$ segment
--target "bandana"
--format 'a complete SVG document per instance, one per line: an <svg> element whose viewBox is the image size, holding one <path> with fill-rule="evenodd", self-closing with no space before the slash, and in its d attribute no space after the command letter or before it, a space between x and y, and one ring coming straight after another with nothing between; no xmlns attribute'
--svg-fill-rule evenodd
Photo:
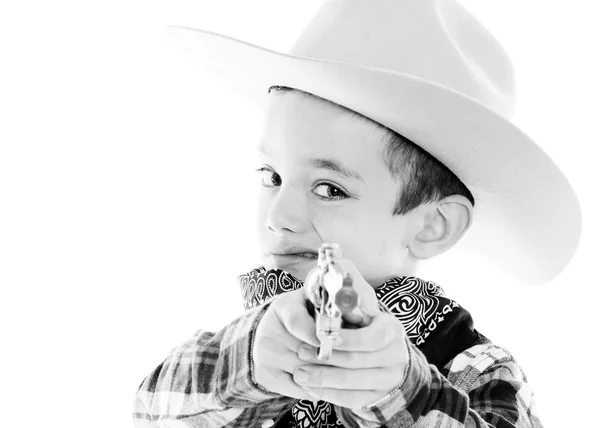
<svg viewBox="0 0 600 428"><path fill-rule="evenodd" d="M386 306L403 325L408 337L426 357L429 363L435 365L441 372L445 364L461 352L474 344L479 336L473 327L473 322L469 313L453 300L447 298L439 285L415 277L403 276L389 280L375 290L378 300ZM304 284L292 275L280 269L267 270L262 266L238 277L242 293L245 309L247 310L272 300L277 295L302 288ZM343 426L336 416L332 404L322 401L299 400L277 423L277 427L314 427L327 428Z"/></svg>

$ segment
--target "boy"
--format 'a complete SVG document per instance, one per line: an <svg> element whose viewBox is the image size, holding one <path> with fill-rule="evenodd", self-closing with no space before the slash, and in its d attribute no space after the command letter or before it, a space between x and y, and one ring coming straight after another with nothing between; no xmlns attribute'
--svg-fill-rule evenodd
<svg viewBox="0 0 600 428"><path fill-rule="evenodd" d="M220 70L269 94L264 127L259 146L261 183L259 233L264 266L239 278L248 312L217 333L201 331L177 349L143 382L138 392L134 417L140 426L336 426L540 426L524 374L510 354L475 331L469 313L444 295L438 286L415 277L418 260L429 259L452 248L465 237L477 252L497 259L527 282L545 282L560 272L574 251L579 233L579 213L575 197L561 173L541 151L502 116L510 114L512 98L511 70L503 51L485 30L456 3L449 1L350 0L326 2L287 57L202 32L191 33L201 42L196 51L204 60L213 49L222 58L240 58L241 66ZM367 327L342 330L331 359L325 362L316 359L319 345L301 281L316 264L317 249L325 241L341 245L344 270L351 273L361 298L361 309L374 318ZM384 303L393 313L380 312L378 301Z"/></svg>

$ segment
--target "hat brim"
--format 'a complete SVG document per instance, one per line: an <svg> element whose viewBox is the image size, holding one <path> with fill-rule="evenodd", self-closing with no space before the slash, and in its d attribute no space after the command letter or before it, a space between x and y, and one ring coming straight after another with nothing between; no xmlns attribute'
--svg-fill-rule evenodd
<svg viewBox="0 0 600 428"><path fill-rule="evenodd" d="M476 205L472 227L456 247L488 258L516 278L528 284L543 284L555 278L567 265L575 253L581 235L581 213L578 200L567 178L540 147L508 120L479 102L447 87L414 76L364 66L296 57L276 52L219 34L186 27L168 27L168 38L204 67L235 85L241 95L250 99L260 108L266 105L269 87L276 85L300 89L349 108L393 130L414 142L443 163L463 181L475 197Z"/></svg>

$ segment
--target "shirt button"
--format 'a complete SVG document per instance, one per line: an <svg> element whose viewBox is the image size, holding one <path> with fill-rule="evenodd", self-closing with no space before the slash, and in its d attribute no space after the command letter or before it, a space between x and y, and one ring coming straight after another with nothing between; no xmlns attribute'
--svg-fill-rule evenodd
<svg viewBox="0 0 600 428"><path fill-rule="evenodd" d="M272 419L267 419L262 423L261 428L268 428L273 426L274 424L274 420Z"/></svg>

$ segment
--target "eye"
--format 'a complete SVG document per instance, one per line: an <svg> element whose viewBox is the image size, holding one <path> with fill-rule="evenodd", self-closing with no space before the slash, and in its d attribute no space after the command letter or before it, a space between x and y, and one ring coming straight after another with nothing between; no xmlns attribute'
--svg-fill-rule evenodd
<svg viewBox="0 0 600 428"><path fill-rule="evenodd" d="M347 193L338 187L329 183L322 183L314 187L313 193L321 199L326 200L340 200L348 198L349 196Z"/></svg>
<svg viewBox="0 0 600 428"><path fill-rule="evenodd" d="M261 185L265 187L272 187L281 186L282 181L280 175L275 172L271 169L267 167L262 167L255 170L260 173L261 177Z"/></svg>

